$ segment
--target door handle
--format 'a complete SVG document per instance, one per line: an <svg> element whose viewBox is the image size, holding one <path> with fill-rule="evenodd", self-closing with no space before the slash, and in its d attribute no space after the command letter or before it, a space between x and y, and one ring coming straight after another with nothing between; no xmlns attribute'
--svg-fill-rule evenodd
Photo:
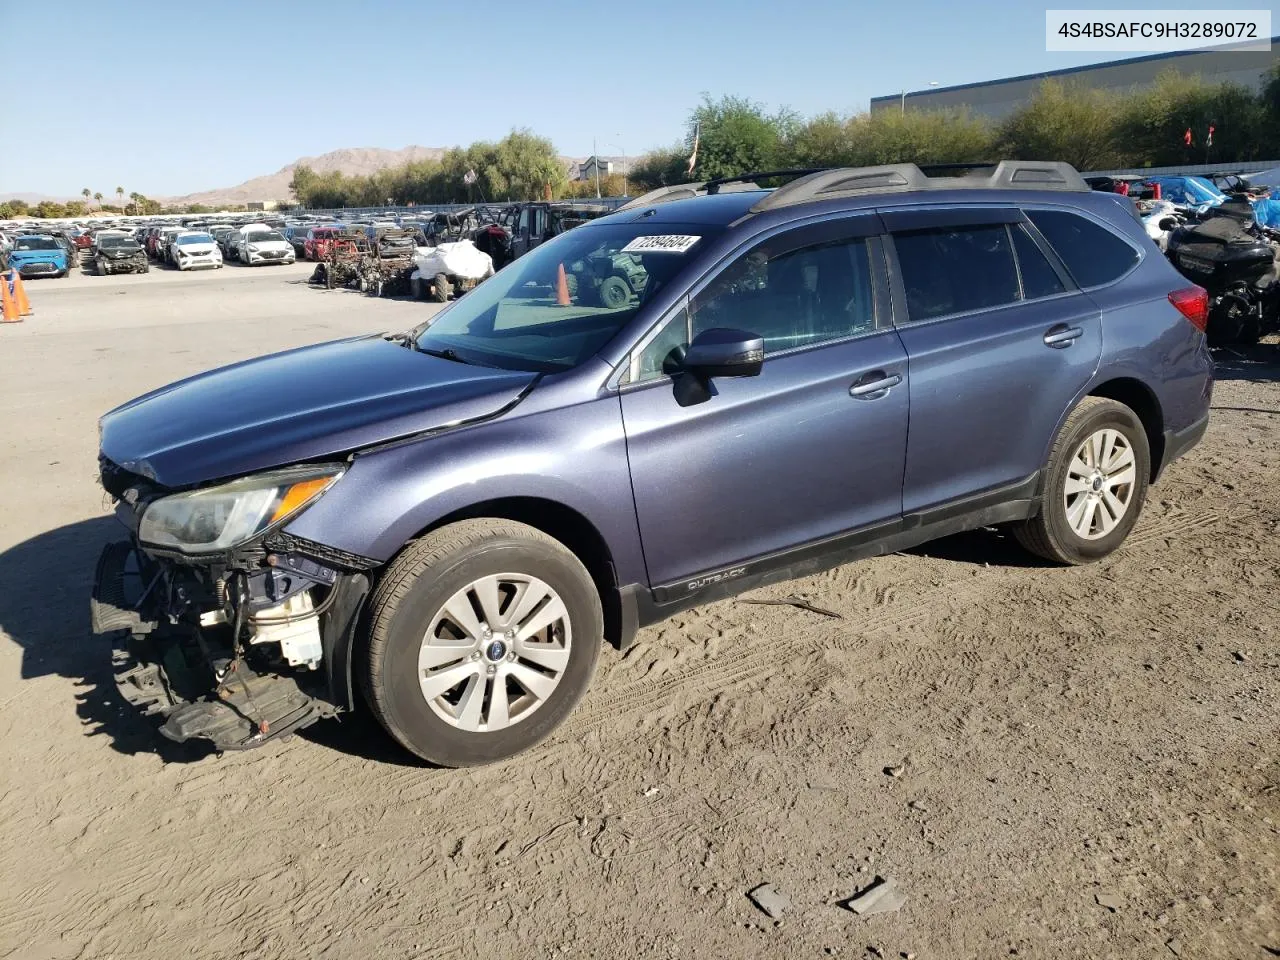
<svg viewBox="0 0 1280 960"><path fill-rule="evenodd" d="M850 387L850 395L856 398L874 399L885 394L891 388L903 382L901 376L896 374L887 374L883 371L874 371L863 376Z"/></svg>
<svg viewBox="0 0 1280 960"><path fill-rule="evenodd" d="M1059 349L1069 347L1077 339L1083 336L1083 327L1070 327L1060 324L1049 329L1043 337L1043 341L1046 345Z"/></svg>

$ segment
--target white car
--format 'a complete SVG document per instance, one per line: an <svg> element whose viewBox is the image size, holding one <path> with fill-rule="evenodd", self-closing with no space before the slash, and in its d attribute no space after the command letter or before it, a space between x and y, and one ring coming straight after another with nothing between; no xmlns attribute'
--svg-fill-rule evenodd
<svg viewBox="0 0 1280 960"><path fill-rule="evenodd" d="M280 232L273 230L260 230L253 232L242 232L238 245L238 257L243 264L250 266L266 263L295 263L296 253L292 245Z"/></svg>
<svg viewBox="0 0 1280 960"><path fill-rule="evenodd" d="M221 252L211 234L201 231L184 231L177 234L173 239L170 246L172 260L179 270L187 270L205 268L221 268L223 264Z"/></svg>

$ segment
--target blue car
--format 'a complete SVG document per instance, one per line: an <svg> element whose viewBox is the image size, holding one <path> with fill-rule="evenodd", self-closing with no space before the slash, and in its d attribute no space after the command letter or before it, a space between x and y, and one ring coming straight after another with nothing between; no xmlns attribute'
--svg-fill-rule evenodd
<svg viewBox="0 0 1280 960"><path fill-rule="evenodd" d="M23 279L42 277L65 277L69 271L69 261L66 249L53 237L45 235L24 235L17 238L7 257L8 267L17 269Z"/></svg>
<svg viewBox="0 0 1280 960"><path fill-rule="evenodd" d="M627 647L641 626L739 591L976 528L1003 524L1033 554L1057 564L1089 564L1118 550L1137 521L1150 485L1206 431L1213 380L1203 289L1187 284L1148 239L1125 198L1093 191L1064 163L1005 162L954 176L930 176L913 165L812 171L769 191L754 184L766 174L664 188L544 243L411 331L323 343L217 369L141 396L101 418L100 474L128 535L102 552L91 606L96 629L114 636L119 690L176 741L202 737L222 749L250 747L364 704L406 749L439 765L496 762L541 741L565 719L586 689L603 644Z"/></svg>

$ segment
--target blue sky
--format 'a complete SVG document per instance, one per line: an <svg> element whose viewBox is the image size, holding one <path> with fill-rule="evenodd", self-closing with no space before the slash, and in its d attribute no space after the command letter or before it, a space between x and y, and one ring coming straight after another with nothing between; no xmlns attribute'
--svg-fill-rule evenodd
<svg viewBox="0 0 1280 960"><path fill-rule="evenodd" d="M0 191L74 195L85 185L109 195L116 185L157 197L226 186L276 170L297 158L344 147L446 146L499 137L517 126L549 136L563 155L588 155L595 135L601 154L634 154L675 141L701 93L741 95L808 114L865 110L871 97L939 83L944 86L1101 61L1114 56L1047 53L1044 49L1044 6L1019 0L987 0L979 5L931 0L868 4L845 0L652 0L620 3L477 0L461 3L334 0L149 4L0 1L0 40L6 49L9 129L21 150L0 149ZM1130 2L1115 6L1197 6Z"/></svg>

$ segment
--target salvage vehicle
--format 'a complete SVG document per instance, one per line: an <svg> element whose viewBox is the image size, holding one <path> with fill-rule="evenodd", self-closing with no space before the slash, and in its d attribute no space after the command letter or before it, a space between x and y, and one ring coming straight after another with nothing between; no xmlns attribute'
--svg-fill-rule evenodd
<svg viewBox="0 0 1280 960"><path fill-rule="evenodd" d="M211 234L200 231L184 231L176 235L170 244L171 260L180 271L199 269L219 269L224 265L220 249Z"/></svg>
<svg viewBox="0 0 1280 960"><path fill-rule="evenodd" d="M68 253L55 237L39 234L25 234L17 237L7 256L7 268L16 269L24 280L39 277L66 277L70 268Z"/></svg>
<svg viewBox="0 0 1280 960"><path fill-rule="evenodd" d="M410 277L416 270L415 257L417 247L414 232L393 225L372 228L366 233L370 240L370 252L361 262L358 280L360 289L372 296L393 296L401 294L410 288Z"/></svg>
<svg viewBox="0 0 1280 960"><path fill-rule="evenodd" d="M148 273L150 266L148 259L141 245L131 236L122 233L113 235L100 236L97 241L94 261L96 273L100 276L105 276L115 273Z"/></svg>
<svg viewBox="0 0 1280 960"><path fill-rule="evenodd" d="M532 249L567 230L607 215L612 209L606 205L564 201L555 203L545 202L526 203L513 205L509 212L511 227L509 259L517 259ZM495 258L495 266L499 269L504 265Z"/></svg>
<svg viewBox="0 0 1280 960"><path fill-rule="evenodd" d="M479 250L475 243L469 240L458 240L431 247L419 248L413 258L414 268L409 276L409 288L413 299L429 298L441 303L470 291L495 273L490 256Z"/></svg>
<svg viewBox="0 0 1280 960"><path fill-rule="evenodd" d="M325 259L332 242L345 227L339 225L328 225L321 227L314 227L308 233L304 243L305 259L319 262Z"/></svg>
<svg viewBox="0 0 1280 960"><path fill-rule="evenodd" d="M1030 551L1057 564L1089 564L1117 551L1137 522L1150 484L1205 433L1213 384L1205 292L1182 278L1148 239L1126 199L1091 191L1068 164L1011 160L952 176L931 176L914 165L795 172L773 191L750 186L771 173L666 187L546 243L407 332L353 337L234 364L142 395L100 420L100 477L128 534L101 554L91 606L95 628L113 635L118 689L175 740L203 739L222 749L253 747L365 703L391 736L415 755L445 766L494 762L533 746L561 725L584 693L605 640L626 649L640 627L716 598L970 529L1003 524ZM630 255L647 278L623 304L578 303L564 291L567 263Z"/></svg>
<svg viewBox="0 0 1280 960"><path fill-rule="evenodd" d="M277 230L247 229L241 230L237 246L237 260L247 266L273 263L293 264L296 260L296 255L290 242Z"/></svg>
<svg viewBox="0 0 1280 960"><path fill-rule="evenodd" d="M170 226L163 228L159 231L156 246L158 253L158 259L173 266L177 266L176 254L173 248L174 242L178 235L188 231L183 226Z"/></svg>
<svg viewBox="0 0 1280 960"><path fill-rule="evenodd" d="M308 282L323 285L328 289L348 286L359 278L363 262L372 254L372 248L364 231L358 228L352 227L335 230L321 239L324 258L318 263Z"/></svg>
<svg viewBox="0 0 1280 960"><path fill-rule="evenodd" d="M1205 217L1172 229L1166 241L1167 256L1182 274L1208 291L1208 337L1212 345L1254 344L1268 334L1280 330L1280 233L1261 226L1255 220L1252 206L1247 200L1230 199L1208 210Z"/></svg>

